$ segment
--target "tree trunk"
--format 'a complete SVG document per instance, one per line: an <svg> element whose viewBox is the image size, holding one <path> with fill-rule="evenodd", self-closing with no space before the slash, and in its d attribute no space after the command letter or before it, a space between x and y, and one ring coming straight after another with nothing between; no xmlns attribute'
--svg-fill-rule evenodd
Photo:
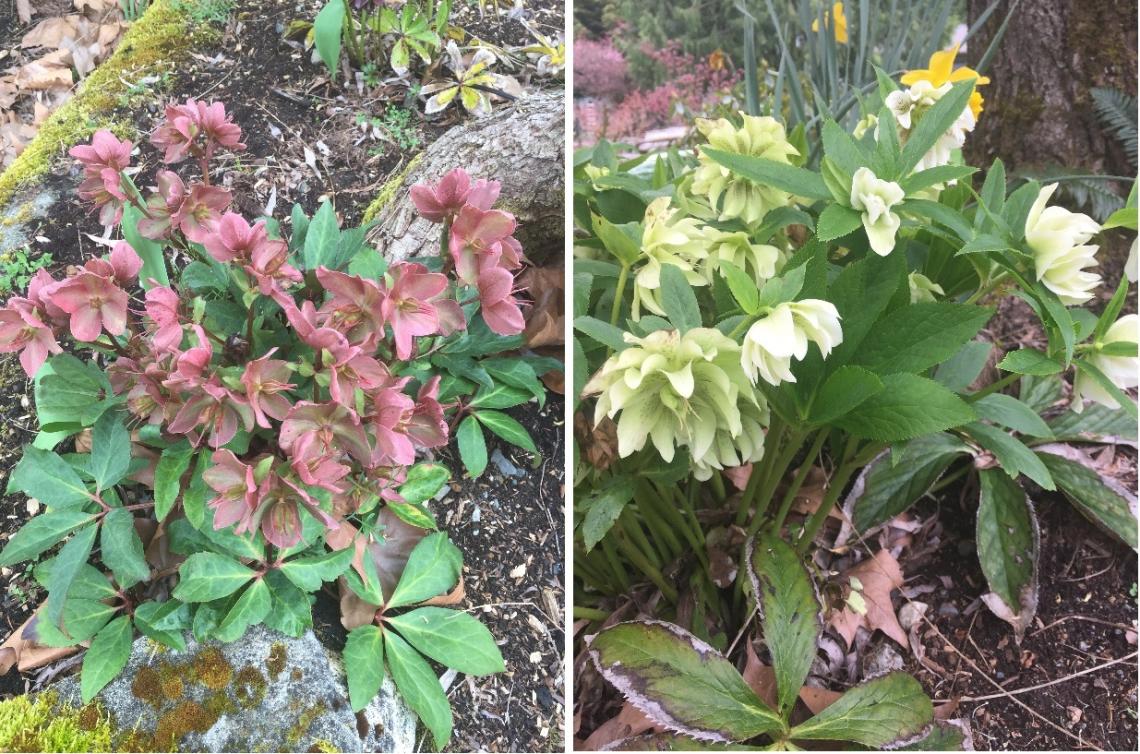
<svg viewBox="0 0 1140 754"><path fill-rule="evenodd" d="M1124 175L1133 173L1124 151L1098 121L1090 92L1092 87L1113 87L1135 97L1137 88L1137 0L1021 0L986 74L992 82L980 90L985 98L985 110L967 146L971 163L985 165L998 156L1012 169L1029 170L1057 166L1091 172ZM1008 0L969 43L969 61L979 61L1007 13ZM991 0L967 0L971 23L991 4Z"/></svg>
<svg viewBox="0 0 1140 754"><path fill-rule="evenodd" d="M453 129L428 147L408 172L400 178L398 186L386 186L383 193L391 197L375 214L378 224L369 235L389 261L434 254L439 252L439 226L419 217L407 190L416 183L437 181L452 168L462 167L474 177L500 180L503 189L496 207L514 213L519 225L516 235L529 259L536 264L563 257L564 240L564 97L560 91L535 93L487 117Z"/></svg>

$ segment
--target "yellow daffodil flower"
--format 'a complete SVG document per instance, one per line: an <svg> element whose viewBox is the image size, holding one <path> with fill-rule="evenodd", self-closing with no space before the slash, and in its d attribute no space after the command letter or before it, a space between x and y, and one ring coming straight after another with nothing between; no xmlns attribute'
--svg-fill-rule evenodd
<svg viewBox="0 0 1140 754"><path fill-rule="evenodd" d="M931 55L927 69L918 69L906 72L900 80L903 85L911 86L920 81L927 81L936 88L948 83L954 83L974 78L976 88L991 83L990 79L967 66L954 69L954 63L960 46L955 45L949 49L938 51ZM976 120L983 109L983 96L975 89L968 104Z"/></svg>
<svg viewBox="0 0 1140 754"><path fill-rule="evenodd" d="M834 3L832 11L825 15L825 26L830 26L831 17L834 17L835 23L834 33L836 42L840 44L847 44L849 40L847 26L847 21L844 11L844 6L842 2ZM819 21L817 18L812 24L811 28L813 32L819 32Z"/></svg>

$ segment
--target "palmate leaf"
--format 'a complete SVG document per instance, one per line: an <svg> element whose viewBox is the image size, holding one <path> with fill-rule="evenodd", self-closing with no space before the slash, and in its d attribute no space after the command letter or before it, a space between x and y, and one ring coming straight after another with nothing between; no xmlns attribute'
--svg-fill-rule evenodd
<svg viewBox="0 0 1140 754"><path fill-rule="evenodd" d="M783 719L754 693L733 665L709 645L677 626L659 621L638 621L615 624L601 631L589 641L589 654L603 676L619 690L631 704L661 727L701 740L725 743L743 741L762 734L786 730Z"/></svg>
<svg viewBox="0 0 1140 754"><path fill-rule="evenodd" d="M449 701L443 691L438 678L426 660L396 633L390 631L384 633L384 645L389 667L400 694L431 732L437 748L442 750L450 739L453 726L453 719Z"/></svg>
<svg viewBox="0 0 1140 754"><path fill-rule="evenodd" d="M444 665L471 675L486 675L505 671L505 666L501 653L490 631L475 618L463 612L439 607L426 606L388 619L388 623L398 631L404 639L423 654Z"/></svg>
<svg viewBox="0 0 1140 754"><path fill-rule="evenodd" d="M444 533L436 532L425 537L412 550L399 581L388 601L387 607L391 608L414 604L441 594L453 588L458 581L462 565L462 554Z"/></svg>

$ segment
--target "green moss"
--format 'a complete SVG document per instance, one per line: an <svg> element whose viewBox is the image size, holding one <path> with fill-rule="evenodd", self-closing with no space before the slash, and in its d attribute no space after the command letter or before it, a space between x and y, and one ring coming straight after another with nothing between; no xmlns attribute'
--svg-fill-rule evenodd
<svg viewBox="0 0 1140 754"><path fill-rule="evenodd" d="M327 709L323 703L318 703L307 708L302 711L299 716L296 723L292 726L286 736L285 741L295 749L315 719L324 714Z"/></svg>
<svg viewBox="0 0 1140 754"><path fill-rule="evenodd" d="M207 647L201 651L193 661L190 669L195 680L210 689L219 690L228 686L233 676L233 668L225 658L221 650L215 647Z"/></svg>
<svg viewBox="0 0 1140 754"><path fill-rule="evenodd" d="M395 196L408 174L417 167L425 154L421 152L409 161L408 165L387 181L365 211L363 217L363 223L370 223Z"/></svg>
<svg viewBox="0 0 1140 754"><path fill-rule="evenodd" d="M169 0L154 0L144 15L129 28L114 53L82 82L77 92L42 124L37 135L20 155L0 176L0 203L6 202L14 192L47 172L55 158L72 146L85 140L98 128L108 128L122 138L138 138L133 124L114 121L111 116L119 97L129 90L128 81L135 81L168 67L188 49L216 38L217 32L208 25L192 23L188 11Z"/></svg>
<svg viewBox="0 0 1140 754"><path fill-rule="evenodd" d="M220 714L207 708L196 702L187 700L177 705L159 718L153 739L154 751L175 751L181 738L192 732L205 733L217 722Z"/></svg>
<svg viewBox="0 0 1140 754"><path fill-rule="evenodd" d="M271 647L269 655L266 661L266 666L271 680L277 680L280 675L284 670L287 659L287 649L284 643L280 642L275 642Z"/></svg>
<svg viewBox="0 0 1140 754"><path fill-rule="evenodd" d="M336 754L340 751L330 742L323 739L315 740L309 750L311 752L318 752L326 754Z"/></svg>
<svg viewBox="0 0 1140 754"><path fill-rule="evenodd" d="M78 709L60 705L54 692L47 692L34 697L20 696L0 702L0 751L11 752L110 752L113 727L110 719L97 704Z"/></svg>
<svg viewBox="0 0 1140 754"><path fill-rule="evenodd" d="M253 666L248 665L237 672L234 680L233 693L238 702L247 709L257 706L265 698L267 682L263 674Z"/></svg>

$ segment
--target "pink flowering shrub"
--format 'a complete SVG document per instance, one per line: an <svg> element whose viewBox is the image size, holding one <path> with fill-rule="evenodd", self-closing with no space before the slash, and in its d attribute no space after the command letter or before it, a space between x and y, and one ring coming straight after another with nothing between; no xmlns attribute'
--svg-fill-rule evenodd
<svg viewBox="0 0 1140 754"><path fill-rule="evenodd" d="M132 626L161 642L180 647L184 630L232 642L257 622L296 634L312 623L307 594L338 578L343 602L363 601L375 615L352 635L455 586L460 558L425 506L450 476L444 465L416 461L446 446L458 426L461 458L474 476L487 464L483 428L535 453L528 431L501 410L545 395L536 376L552 364L516 354L525 325L514 279L525 261L512 214L494 208L501 186L455 168L436 184L413 187L412 198L424 217L441 224L441 256L388 263L365 242L365 228L341 229L328 202L311 218L295 206L288 239L271 218L248 219L232 211L232 193L211 181L210 164L221 151L242 150L241 132L220 103L171 105L150 140L168 166L189 165L197 169L159 169L152 189L140 190L129 176L133 145L103 130L70 151L85 171L79 195L98 211L100 222L122 225L123 236L107 256L67 270L59 279L40 269L25 292L0 307L0 352L15 352L34 383L42 432L12 475L10 488L37 498L48 509L8 543L0 558L6 564L35 558L62 539L81 556L49 561L75 572L47 580L49 598L37 641L66 644L96 638L87 660L99 663L100 636L130 639ZM467 615L437 609L424 619L441 620L480 649L479 660L443 659L408 636L415 648L473 674L502 670L502 660L488 632ZM90 600L72 588L83 568L116 587L102 622L82 622L68 611ZM90 429L90 452L61 457L52 448ZM386 552L386 542L398 534L397 552L413 550L408 564ZM152 588L151 580L178 574L172 591ZM83 686L87 698L111 678L103 673ZM372 695L357 689L352 704L361 708ZM102 532L99 558L90 555L92 537Z"/></svg>
<svg viewBox="0 0 1140 754"><path fill-rule="evenodd" d="M630 86L628 65L624 57L609 39L597 40L581 39L574 42L574 74L575 92L580 95L603 98L617 98L627 92Z"/></svg>

